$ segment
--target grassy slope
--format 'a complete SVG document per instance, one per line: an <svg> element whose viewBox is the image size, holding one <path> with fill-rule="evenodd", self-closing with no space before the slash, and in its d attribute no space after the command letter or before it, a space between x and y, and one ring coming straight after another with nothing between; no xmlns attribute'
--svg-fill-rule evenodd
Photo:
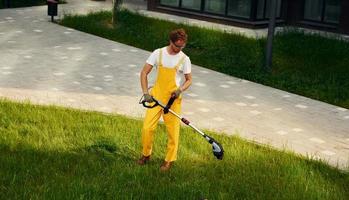
<svg viewBox="0 0 349 200"><path fill-rule="evenodd" d="M164 156L166 144L166 135L164 125L159 126L155 139L154 156L149 166L139 167L134 162L140 155L140 137L141 121L126 118L122 116L111 115L52 107L45 107L14 103L0 100L0 199L61 199L131 199L198 199L202 198L217 199L349 199L349 174L341 172L317 161L311 161L286 152L282 152L248 143L238 138L209 133L222 143L225 148L225 157L223 161L214 160L210 146L198 135L190 129L182 129L180 138L179 159L173 169L168 173L160 173L159 167Z"/></svg>

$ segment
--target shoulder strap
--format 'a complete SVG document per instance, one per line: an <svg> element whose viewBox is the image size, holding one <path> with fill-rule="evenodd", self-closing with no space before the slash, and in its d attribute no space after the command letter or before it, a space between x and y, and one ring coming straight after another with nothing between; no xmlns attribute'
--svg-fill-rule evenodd
<svg viewBox="0 0 349 200"><path fill-rule="evenodd" d="M183 55L175 67L176 69L177 70L178 70L180 65L183 64L184 61L186 57L187 56Z"/></svg>
<svg viewBox="0 0 349 200"><path fill-rule="evenodd" d="M159 61L158 65L162 65L162 48L160 48L159 55Z"/></svg>

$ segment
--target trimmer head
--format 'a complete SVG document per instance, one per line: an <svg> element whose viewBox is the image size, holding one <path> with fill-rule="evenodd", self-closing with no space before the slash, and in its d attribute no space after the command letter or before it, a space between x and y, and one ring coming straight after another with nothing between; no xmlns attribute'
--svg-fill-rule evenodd
<svg viewBox="0 0 349 200"><path fill-rule="evenodd" d="M214 141L212 143L212 148L214 156L218 159L221 160L223 159L224 153L223 147L218 143L218 142Z"/></svg>

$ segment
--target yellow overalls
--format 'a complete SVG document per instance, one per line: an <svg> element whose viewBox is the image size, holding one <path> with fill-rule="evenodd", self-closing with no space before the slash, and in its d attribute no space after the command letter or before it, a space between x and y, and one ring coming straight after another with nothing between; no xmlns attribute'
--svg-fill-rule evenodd
<svg viewBox="0 0 349 200"><path fill-rule="evenodd" d="M162 115L167 129L168 135L167 153L166 156L165 161L170 162L177 160L177 154L179 138L180 120L176 117L170 113L164 114L163 110L159 105L151 109L147 109L144 121L142 132L142 140L143 150L142 152L144 156L149 156L152 152L152 147L154 131L156 127L161 116ZM178 87L176 84L176 73L179 67L183 62L185 57L183 56L175 67L172 68L168 67L164 67L162 63L162 49L160 49L157 78L154 86L150 92L151 95L165 105L166 105L171 96L171 93L175 91ZM175 100L170 109L179 114L181 110L181 101L182 97L180 96Z"/></svg>

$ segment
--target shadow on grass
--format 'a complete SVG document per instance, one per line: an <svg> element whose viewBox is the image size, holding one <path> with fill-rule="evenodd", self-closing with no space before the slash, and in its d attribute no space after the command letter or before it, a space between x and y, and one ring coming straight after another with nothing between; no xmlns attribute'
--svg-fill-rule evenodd
<svg viewBox="0 0 349 200"><path fill-rule="evenodd" d="M163 173L158 170L162 159L154 158L147 166L138 166L135 161L138 157L138 153L125 146L104 141L100 141L85 148L67 152L53 151L47 150L43 151L26 146L19 146L15 150L5 146L0 146L0 199L6 199L10 197L14 199L125 199L263 199L345 199L349 196L348 189L349 181L348 174L342 174L337 171L319 163L306 161L299 159L291 159L287 156L277 155L272 158L261 154L253 154L244 151L238 152L234 155L227 155L223 161L218 161L211 157L204 158L192 156L188 159L178 160L170 172ZM261 151L269 151L265 149Z"/></svg>

